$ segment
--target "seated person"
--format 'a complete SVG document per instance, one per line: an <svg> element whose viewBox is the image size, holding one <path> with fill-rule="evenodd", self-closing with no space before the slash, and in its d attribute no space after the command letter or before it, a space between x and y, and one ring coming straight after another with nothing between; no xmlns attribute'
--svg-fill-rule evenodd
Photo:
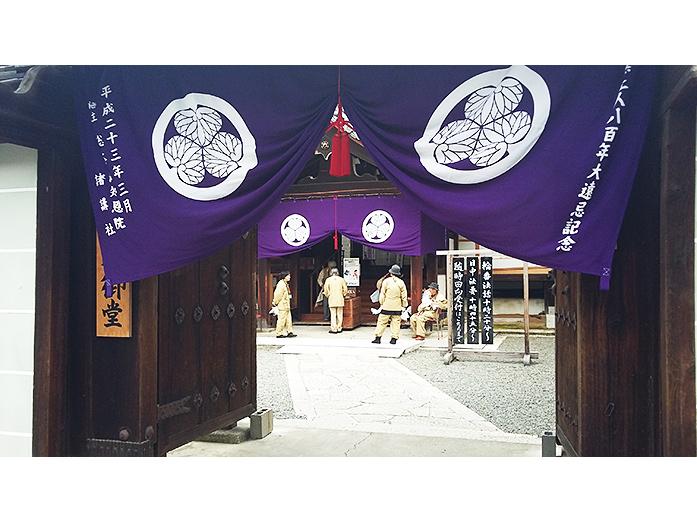
<svg viewBox="0 0 697 523"><path fill-rule="evenodd" d="M415 333L413 338L417 340L425 340L425 323L430 320L435 321L438 317L439 311L447 309L447 301L438 294L438 284L434 282L429 284L416 313L411 316L410 320L412 329Z"/></svg>

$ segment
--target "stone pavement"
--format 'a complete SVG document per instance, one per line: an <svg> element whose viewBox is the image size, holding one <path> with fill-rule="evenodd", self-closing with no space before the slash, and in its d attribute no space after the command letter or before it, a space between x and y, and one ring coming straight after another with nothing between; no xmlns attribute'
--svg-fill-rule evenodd
<svg viewBox="0 0 697 523"><path fill-rule="evenodd" d="M224 438L192 442L169 453L170 456L238 456L257 457L290 456L305 457L364 456L385 457L442 456L541 457L541 439L535 436L504 433L491 423L435 387L399 363L398 357L406 350L442 350L445 346L445 339L438 340L435 331L420 343L412 339L410 330L404 329L396 345L388 345L389 333L385 334L381 345L371 344L373 328L362 327L336 335L329 334L325 326L295 326L297 337L290 339L276 339L273 333L258 333L257 345L279 346L278 353L284 355L289 385L295 412L306 419L273 420L273 431L262 439L248 439L249 418L241 421L233 431L241 442L236 444L220 443Z"/></svg>

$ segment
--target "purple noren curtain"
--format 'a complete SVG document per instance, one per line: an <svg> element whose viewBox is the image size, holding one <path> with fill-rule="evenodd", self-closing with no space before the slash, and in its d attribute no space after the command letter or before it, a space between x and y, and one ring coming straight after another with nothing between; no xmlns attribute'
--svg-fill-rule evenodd
<svg viewBox="0 0 697 523"><path fill-rule="evenodd" d="M615 244L635 175L650 113L657 68L650 66L346 66L341 68L341 95L346 114L373 160L411 204L412 236L399 239L399 232L382 243L384 249L407 253L427 253L422 232L432 221L498 252L547 267L599 275L603 289L608 287ZM310 157L326 129L338 99L338 66L287 66L182 67L74 66L76 107L85 168L107 276L112 284L144 278L186 265L216 252L277 210L277 205ZM332 208L323 216L316 216L310 231L334 230L334 224L321 221L334 216ZM366 241L356 219L339 232L357 241ZM340 215L358 214L359 203L339 199ZM376 232L390 227L379 216L366 225ZM271 251L268 243L261 238L260 256ZM402 231L401 220L394 216L395 231Z"/></svg>
<svg viewBox="0 0 697 523"><path fill-rule="evenodd" d="M107 276L113 284L145 278L195 262L224 248L252 228L280 199L308 161L326 129L337 103L337 67L250 66L216 67L74 66L77 116L88 183Z"/></svg>
<svg viewBox="0 0 697 523"><path fill-rule="evenodd" d="M259 223L258 233L259 243L258 252L259 258L285 255L303 250L334 234L335 228L342 235L358 243L386 251L413 256L427 254L446 247L446 229L413 207L405 198L392 196L374 197L360 197L351 197L312 199L300 199L278 203Z"/></svg>
<svg viewBox="0 0 697 523"><path fill-rule="evenodd" d="M615 245L639 160L650 111L657 68L648 66L517 66L507 67L485 66L352 66L342 67L342 100L347 116L374 161L399 190L423 212L455 232L496 251L540 265L601 276L601 287L607 288Z"/></svg>

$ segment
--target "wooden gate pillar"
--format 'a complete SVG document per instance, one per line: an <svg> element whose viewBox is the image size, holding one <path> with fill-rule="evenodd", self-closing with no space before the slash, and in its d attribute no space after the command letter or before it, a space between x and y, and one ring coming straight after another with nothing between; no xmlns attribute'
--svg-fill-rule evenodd
<svg viewBox="0 0 697 523"><path fill-rule="evenodd" d="M426 276L427 284L433 282L438 282L438 260L435 254L430 254L430 253L425 256L425 262Z"/></svg>
<svg viewBox="0 0 697 523"><path fill-rule="evenodd" d="M660 225L660 324L661 328L660 345L661 439L663 456L695 456L697 444L695 421L696 412L695 389L695 279L694 275L695 233L694 227L695 205L695 114L697 106L697 71L690 69L680 80L667 99L663 122L663 137L661 150Z"/></svg>
<svg viewBox="0 0 697 523"><path fill-rule="evenodd" d="M70 242L70 198L71 176L61 167L60 154L54 148L41 147L38 154L37 211L36 294L45 298L36 300L34 346L34 379L32 455L36 457L63 456L68 453L68 403L65 399L68 388L68 360L67 349L69 308L65 306L65 299L69 294L69 251L66 247Z"/></svg>
<svg viewBox="0 0 697 523"><path fill-rule="evenodd" d="M424 285L423 278L423 256L410 256L410 301L412 313L416 312L421 301L422 297L422 289Z"/></svg>
<svg viewBox="0 0 697 523"><path fill-rule="evenodd" d="M614 256L610 291L599 291L598 277L555 271L556 319L557 435L570 453L585 456L695 456L697 444L695 382L695 279L694 275L695 159L695 111L697 107L697 68L672 66L663 68L651 121Z"/></svg>

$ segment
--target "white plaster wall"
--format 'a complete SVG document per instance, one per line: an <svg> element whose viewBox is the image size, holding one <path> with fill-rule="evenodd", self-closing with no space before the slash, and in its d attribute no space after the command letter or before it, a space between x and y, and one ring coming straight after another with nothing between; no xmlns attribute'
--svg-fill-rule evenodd
<svg viewBox="0 0 697 523"><path fill-rule="evenodd" d="M524 299L508 298L494 298L494 315L520 314L524 314ZM529 299L529 311L531 315L536 315L544 312L544 299Z"/></svg>
<svg viewBox="0 0 697 523"><path fill-rule="evenodd" d="M0 457L14 456L31 457L32 437L33 376L35 297L37 150L9 144L0 144Z"/></svg>

